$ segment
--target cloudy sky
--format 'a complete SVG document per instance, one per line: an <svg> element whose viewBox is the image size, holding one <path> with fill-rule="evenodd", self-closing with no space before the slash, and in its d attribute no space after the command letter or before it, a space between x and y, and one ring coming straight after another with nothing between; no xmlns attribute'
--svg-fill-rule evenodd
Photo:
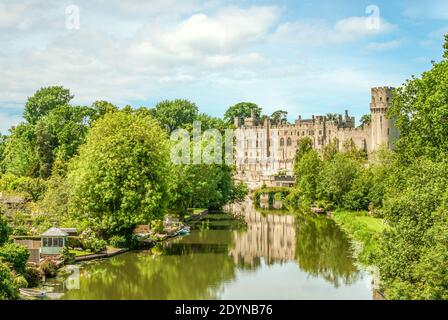
<svg viewBox="0 0 448 320"><path fill-rule="evenodd" d="M94 100L105 99L118 105L151 106L162 99L185 98L196 102L201 111L220 117L229 105L242 101L255 101L268 113L280 108L288 110L292 121L300 114L304 116L349 110L358 117L368 111L370 88L374 86L399 86L408 78L430 68L431 60L441 60L443 35L448 29L448 0L409 1L261 0L232 1L216 0L130 0L126 1L96 0L46 0L0 0L0 132L5 133L10 126L20 122L25 100L42 86L61 85L71 89L76 104L90 105Z"/></svg>

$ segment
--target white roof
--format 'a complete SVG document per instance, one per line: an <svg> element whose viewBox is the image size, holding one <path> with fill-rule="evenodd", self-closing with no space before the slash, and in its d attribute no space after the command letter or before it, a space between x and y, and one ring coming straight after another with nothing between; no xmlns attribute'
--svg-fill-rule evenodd
<svg viewBox="0 0 448 320"><path fill-rule="evenodd" d="M52 227L42 234L41 236L68 236L68 233L58 228L54 227Z"/></svg>

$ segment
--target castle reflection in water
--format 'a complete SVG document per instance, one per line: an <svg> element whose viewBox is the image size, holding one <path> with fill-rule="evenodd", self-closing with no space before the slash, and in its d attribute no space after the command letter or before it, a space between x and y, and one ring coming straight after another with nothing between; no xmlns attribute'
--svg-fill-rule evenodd
<svg viewBox="0 0 448 320"><path fill-rule="evenodd" d="M242 262L246 265L258 265L261 257L267 265L279 262L283 262L294 261L296 252L296 220L294 216L290 215L263 215L257 211L250 200L240 204L235 204L228 207L228 211L244 218L247 224L247 232L242 232L234 231L234 240L235 247L230 251L230 255L238 265Z"/></svg>

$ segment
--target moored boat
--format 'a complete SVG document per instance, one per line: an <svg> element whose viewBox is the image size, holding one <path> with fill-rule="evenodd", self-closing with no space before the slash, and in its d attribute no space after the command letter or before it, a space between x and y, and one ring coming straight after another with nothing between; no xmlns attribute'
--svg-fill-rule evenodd
<svg viewBox="0 0 448 320"><path fill-rule="evenodd" d="M46 296L46 292L41 290L36 289L20 288L19 291L22 296L30 298L43 298Z"/></svg>

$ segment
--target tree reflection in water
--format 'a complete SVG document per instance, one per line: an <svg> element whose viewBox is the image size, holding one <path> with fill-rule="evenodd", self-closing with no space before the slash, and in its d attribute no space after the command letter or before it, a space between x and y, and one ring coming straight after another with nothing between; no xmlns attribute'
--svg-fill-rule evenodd
<svg viewBox="0 0 448 320"><path fill-rule="evenodd" d="M243 216L247 223L247 232L240 232L234 231L235 247L229 252L236 264L255 270L260 264L262 258L267 265L292 261L296 261L300 269L315 277L321 277L338 288L341 283L348 285L358 281L361 275L354 264L351 252L351 246L345 235L333 221L325 217L317 217L304 215L278 214L274 211L269 212L264 210L260 213L248 200L246 203L229 206L229 211Z"/></svg>
<svg viewBox="0 0 448 320"><path fill-rule="evenodd" d="M173 239L144 252L131 252L108 259L84 264L81 270L80 290L66 290L62 282L54 291L65 292L63 299L219 299L228 286L242 280L240 271L249 270L251 275L257 272L264 272L270 266L295 263L300 270L312 277L323 279L334 287L351 284L359 279L360 275L353 263L350 253L350 245L345 236L332 221L323 217L318 218L285 214L259 214L250 202L230 208L243 216L246 223L242 226L241 221L226 214L211 214L203 221L198 222L189 236ZM302 279L295 273L290 271L291 280Z"/></svg>

